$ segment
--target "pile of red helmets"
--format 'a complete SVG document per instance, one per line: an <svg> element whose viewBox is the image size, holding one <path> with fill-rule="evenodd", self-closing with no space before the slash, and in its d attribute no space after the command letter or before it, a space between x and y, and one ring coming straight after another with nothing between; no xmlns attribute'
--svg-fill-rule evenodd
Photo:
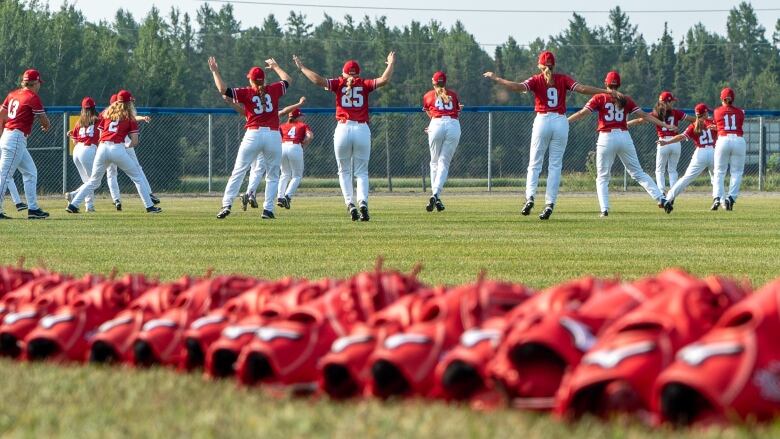
<svg viewBox="0 0 780 439"><path fill-rule="evenodd" d="M0 355L26 361L90 362L124 364L135 367L163 365L187 372L199 371L213 379L235 378L243 386L271 385L301 394L325 394L337 399L363 397L417 397L467 402L477 409L506 405L524 410L549 411L566 420L589 414L605 418L626 413L652 424L688 424L770 419L780 414L780 346L771 340L780 333L780 279L752 293L746 283L717 276L698 278L676 269L630 282L586 277L535 291L520 284L490 280L481 275L469 285L428 287L417 279L417 268L408 273L384 269L380 259L374 269L347 279L310 280L293 278L266 280L241 275L187 276L165 283L138 275L87 275L78 278L41 269L0 267Z"/></svg>

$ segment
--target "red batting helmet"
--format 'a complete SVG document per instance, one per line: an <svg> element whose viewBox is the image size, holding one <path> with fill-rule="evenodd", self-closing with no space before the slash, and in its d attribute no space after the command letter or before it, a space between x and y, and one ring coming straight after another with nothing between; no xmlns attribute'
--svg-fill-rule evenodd
<svg viewBox="0 0 780 439"><path fill-rule="evenodd" d="M26 81L40 81L42 84L43 82L38 71L34 69L29 69L24 72L23 76L23 80Z"/></svg>
<svg viewBox="0 0 780 439"><path fill-rule="evenodd" d="M265 74L262 68L255 66L249 70L247 74L247 78L255 82L263 82L265 78Z"/></svg>
<svg viewBox="0 0 780 439"><path fill-rule="evenodd" d="M538 60L538 64L545 65L555 65L555 58L552 52L548 51L544 51L540 53Z"/></svg>
<svg viewBox="0 0 780 439"><path fill-rule="evenodd" d="M438 71L436 72L435 72L432 78L433 82L442 85L446 84L447 80L446 74L442 71Z"/></svg>
<svg viewBox="0 0 780 439"><path fill-rule="evenodd" d="M698 103L695 107L695 114L698 115L703 115L708 112L711 111L709 107L704 103Z"/></svg>
<svg viewBox="0 0 780 439"><path fill-rule="evenodd" d="M84 97L81 103L82 108L93 108L96 106L95 102L91 97L87 96L88 97Z"/></svg>
<svg viewBox="0 0 780 439"><path fill-rule="evenodd" d="M135 100L131 93L129 91L125 90L120 90L117 94L117 99L115 99L119 102L130 102Z"/></svg>
<svg viewBox="0 0 780 439"><path fill-rule="evenodd" d="M344 64L343 68L343 72L344 74L353 75L358 75L360 72L360 67L357 61L353 60L349 60Z"/></svg>
<svg viewBox="0 0 780 439"><path fill-rule="evenodd" d="M721 100L723 100L727 98L729 98L733 101L735 97L735 95L734 90L728 87L724 88L723 88L720 94Z"/></svg>
<svg viewBox="0 0 780 439"><path fill-rule="evenodd" d="M667 91L663 91L659 96L658 100L662 102L666 102L677 101L677 98L673 96L672 92Z"/></svg>
<svg viewBox="0 0 780 439"><path fill-rule="evenodd" d="M613 71L608 72L606 76L604 81L605 85L612 86L618 86L618 88L621 84L621 80L620 76L618 72L613 70Z"/></svg>

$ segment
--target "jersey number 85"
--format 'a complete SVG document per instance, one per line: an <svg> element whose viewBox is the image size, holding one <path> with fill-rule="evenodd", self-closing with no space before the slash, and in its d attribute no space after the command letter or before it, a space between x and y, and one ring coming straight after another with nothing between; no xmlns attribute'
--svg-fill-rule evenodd
<svg viewBox="0 0 780 439"><path fill-rule="evenodd" d="M348 89L347 87L343 87L342 89L341 106L345 108L353 108L362 107L364 103L364 99L362 93L364 87L353 87Z"/></svg>

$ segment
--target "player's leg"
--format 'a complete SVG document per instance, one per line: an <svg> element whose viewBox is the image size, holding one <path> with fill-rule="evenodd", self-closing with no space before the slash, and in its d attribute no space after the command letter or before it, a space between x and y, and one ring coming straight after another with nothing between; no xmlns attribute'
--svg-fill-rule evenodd
<svg viewBox="0 0 780 439"><path fill-rule="evenodd" d="M118 172L116 164L112 163L106 163L106 169L107 183L111 197L115 205L117 210L121 210L121 195L118 182Z"/></svg>
<svg viewBox="0 0 780 439"><path fill-rule="evenodd" d="M90 176L87 182L83 183L77 190L73 192L73 196L68 205L67 211L73 213L78 212L78 207L85 199L89 194L99 187L104 175L105 175L110 164L107 145L103 144L97 148Z"/></svg>
<svg viewBox="0 0 780 439"><path fill-rule="evenodd" d="M656 149L656 165L655 170L656 184L662 191L665 187L665 178L666 170L668 163L668 150L666 146L658 146Z"/></svg>
<svg viewBox="0 0 780 439"><path fill-rule="evenodd" d="M89 147L82 144L77 144L73 152L74 155L73 160L83 184L86 183L90 179L96 152L96 147ZM94 211L94 192L86 196L85 201L87 211ZM73 194L74 193L69 193L71 199Z"/></svg>
<svg viewBox="0 0 780 439"><path fill-rule="evenodd" d="M141 184L144 185L145 189L150 195L154 204L158 204L160 202L158 198L154 195L147 177L144 172L140 163L137 157L135 148L127 148L128 156L136 163L138 172L139 172L141 180Z"/></svg>
<svg viewBox="0 0 780 439"><path fill-rule="evenodd" d="M730 174L729 196L732 203L739 197L740 187L744 172L744 168L746 156L746 143L743 137L732 138L733 147L729 162Z"/></svg>
<svg viewBox="0 0 780 439"><path fill-rule="evenodd" d="M679 194L683 192L706 168L706 162L702 159L706 152L701 148L696 148L692 156L691 161L683 177L677 180L676 182L666 194L667 201L673 202Z"/></svg>
<svg viewBox="0 0 780 439"><path fill-rule="evenodd" d="M371 148L371 134L368 124L359 124L354 127L353 148L353 161L354 173L356 180L357 198L361 221L368 221L370 217L368 213L369 181L369 175L368 170Z"/></svg>
<svg viewBox="0 0 780 439"><path fill-rule="evenodd" d="M568 140L569 126L568 121L565 116L561 115L550 120L552 134L549 146L548 169L545 200L546 204L551 209L557 201L562 169L563 159ZM549 214L545 216L549 219Z"/></svg>
<svg viewBox="0 0 780 439"><path fill-rule="evenodd" d="M609 183L611 176L611 170L616 154L615 146L610 136L612 133L600 133L598 139L596 147L596 166L597 170L596 183L597 195L602 215L609 211Z"/></svg>
<svg viewBox="0 0 780 439"><path fill-rule="evenodd" d="M13 176L21 159L21 153L22 149L26 149L26 139L20 132L16 131L5 130L0 137L0 218L6 218L3 212L4 195L8 187L9 183L13 181Z"/></svg>
<svg viewBox="0 0 780 439"><path fill-rule="evenodd" d="M137 162L137 158L134 159L130 151L133 148L123 148L119 146L113 146L109 151L109 160L114 163L132 180L143 203L147 211L151 212L150 209L155 207L150 194L148 186L144 182L143 172ZM155 212L159 210L155 208Z"/></svg>
<svg viewBox="0 0 780 439"><path fill-rule="evenodd" d="M9 178L7 182L7 190L10 196L12 201L15 205L19 205L22 201L17 187L13 178Z"/></svg>
<svg viewBox="0 0 780 439"><path fill-rule="evenodd" d="M227 213L219 218L224 218L228 214L233 202L239 191L242 182L247 172L251 166L257 159L257 157L260 153L260 139L259 130L247 130L238 149L237 155L231 175L226 185L222 201L222 206L221 215L227 208Z"/></svg>
<svg viewBox="0 0 780 439"><path fill-rule="evenodd" d="M543 115L537 115L533 124L529 160L527 171L526 186L526 200L531 200L535 195L538 184L539 177L543 165L544 157L552 137L552 129L549 116Z"/></svg>
<svg viewBox="0 0 780 439"><path fill-rule="evenodd" d="M289 150L287 159L291 170L292 177L284 195L288 200L295 195L300 184L301 183L304 169L304 152L301 145L293 145Z"/></svg>
<svg viewBox="0 0 780 439"><path fill-rule="evenodd" d="M677 169L679 162L681 154L681 145L678 141L678 143L671 144L666 146L669 150L668 160L667 164L668 168L667 169L669 177L669 187L674 186L678 179L678 171ZM664 190L660 186L659 189Z"/></svg>
<svg viewBox="0 0 780 439"><path fill-rule="evenodd" d="M702 161L706 167L708 172L712 189L712 196L714 200L717 195L717 186L715 178L714 169L714 160L715 152L713 147L704 148L706 154L702 154Z"/></svg>
<svg viewBox="0 0 780 439"><path fill-rule="evenodd" d="M438 199L448 178L450 164L459 143L461 135L461 128L459 122L455 119L451 119L446 124L446 132L440 150L437 166L437 173L436 180L432 182L433 193Z"/></svg>
<svg viewBox="0 0 780 439"><path fill-rule="evenodd" d="M663 193L656 183L649 175L642 170L636 151L634 144L628 132L620 132L621 145L618 151L618 155L623 163L629 175L642 186L653 199L659 202L664 198Z"/></svg>
<svg viewBox="0 0 780 439"><path fill-rule="evenodd" d="M725 176L729 163L730 149L730 145L726 138L719 138L716 142L715 150L714 154L715 194L714 198L718 199L722 201L725 196L725 190L724 186Z"/></svg>
<svg viewBox="0 0 780 439"><path fill-rule="evenodd" d="M48 213L44 212L39 208L37 200L37 176L38 178L37 168L26 146L20 152L21 158L18 164L18 169L21 173L23 179L25 196L27 200L28 208L28 218L44 218L49 216Z"/></svg>
<svg viewBox="0 0 780 439"><path fill-rule="evenodd" d="M249 180L246 192L252 196L255 195L262 181L264 180L267 168L265 162L264 156L260 154L255 162L251 165L251 169L250 173Z"/></svg>
<svg viewBox="0 0 780 439"><path fill-rule="evenodd" d="M347 123L338 123L334 132L334 152L337 164L339 181L344 201L347 206L354 204L353 196L352 169L352 145L350 133L351 124Z"/></svg>
<svg viewBox="0 0 780 439"><path fill-rule="evenodd" d="M428 139L430 156L430 160L429 164L430 168L430 181L432 194L435 195L435 182L439 172L438 168L441 151L445 138L446 130L441 118L435 118L430 121L428 128Z"/></svg>
<svg viewBox="0 0 780 439"><path fill-rule="evenodd" d="M281 207L285 206L283 200L288 186L292 179L292 168L289 157L292 145L289 143L282 143L282 152L280 168L281 173L279 181L277 197L277 204Z"/></svg>
<svg viewBox="0 0 780 439"><path fill-rule="evenodd" d="M265 196L263 208L262 218L267 219L272 219L275 205L275 201L278 190L280 171L280 167L282 156L281 134L277 129L270 131L261 131L262 138L261 143L261 149L266 166L266 179Z"/></svg>

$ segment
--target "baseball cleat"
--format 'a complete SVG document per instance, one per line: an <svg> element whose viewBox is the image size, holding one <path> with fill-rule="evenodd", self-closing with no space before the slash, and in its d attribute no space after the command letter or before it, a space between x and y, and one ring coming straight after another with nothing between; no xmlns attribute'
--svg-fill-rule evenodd
<svg viewBox="0 0 780 439"><path fill-rule="evenodd" d="M39 208L40 209L32 209L28 210L28 219L44 219L49 217L49 213L44 211Z"/></svg>
<svg viewBox="0 0 780 439"><path fill-rule="evenodd" d="M658 208L662 208L663 209L667 201L664 195L657 200L657 204Z"/></svg>
<svg viewBox="0 0 780 439"><path fill-rule="evenodd" d="M533 208L534 206L534 198L533 196L527 199L525 204L520 213L524 216L528 216Z"/></svg>
<svg viewBox="0 0 780 439"><path fill-rule="evenodd" d="M150 206L152 207L147 207L146 210L147 213L154 213L152 214L161 213L162 211L162 209L158 207L154 206Z"/></svg>
<svg viewBox="0 0 780 439"><path fill-rule="evenodd" d="M249 204L251 208L256 209L260 206L258 205L255 193L251 193L250 195L249 193Z"/></svg>
<svg viewBox="0 0 780 439"><path fill-rule="evenodd" d="M601 212L600 216L601 218L608 217L609 213L608 215L608 210L605 210Z"/></svg>
<svg viewBox="0 0 780 439"><path fill-rule="evenodd" d="M664 205L664 211L668 214L670 214L673 210L673 206L674 200L667 200Z"/></svg>
<svg viewBox="0 0 780 439"><path fill-rule="evenodd" d="M245 211L247 210L247 207L249 203L249 197L247 193L245 193L240 196L242 206L242 210Z"/></svg>
<svg viewBox="0 0 780 439"><path fill-rule="evenodd" d="M150 198L154 205L160 204L160 202L161 202L159 198L153 194L150 194Z"/></svg>
<svg viewBox="0 0 780 439"><path fill-rule="evenodd" d="M438 196L435 196L435 205L437 212L440 212L446 209L443 203Z"/></svg>
<svg viewBox="0 0 780 439"><path fill-rule="evenodd" d="M367 203L363 200L360 204L359 212L360 214L360 221L369 221L370 219L368 211Z"/></svg>
<svg viewBox="0 0 780 439"><path fill-rule="evenodd" d="M17 211L22 211L28 209L28 205L26 203L20 202L15 205Z"/></svg>
<svg viewBox="0 0 780 439"><path fill-rule="evenodd" d="M278 207L282 207L286 209L290 209L290 205L289 201L290 201L289 197L285 196L277 199L277 205Z"/></svg>
<svg viewBox="0 0 780 439"><path fill-rule="evenodd" d="M429 201L425 208L427 212L432 212L434 209L436 198L435 196L431 196L429 199Z"/></svg>
<svg viewBox="0 0 780 439"><path fill-rule="evenodd" d="M357 209L353 203L349 203L347 207L348 213L350 214L352 221L357 221L360 217Z"/></svg>
<svg viewBox="0 0 780 439"><path fill-rule="evenodd" d="M73 192L64 192L64 195L66 199L69 203L69 205L72 201L74 197L74 196Z"/></svg>
<svg viewBox="0 0 780 439"><path fill-rule="evenodd" d="M230 215L231 211L231 206L224 206L218 213L216 216L219 219L223 219Z"/></svg>
<svg viewBox="0 0 780 439"><path fill-rule="evenodd" d="M274 213L272 211L266 210L264 209L261 216L262 219L275 219Z"/></svg>
<svg viewBox="0 0 780 439"><path fill-rule="evenodd" d="M94 206L90 206L88 207L87 207L86 211L89 212L96 212L96 210Z"/></svg>
<svg viewBox="0 0 780 439"><path fill-rule="evenodd" d="M8 216L3 213L0 213L0 220L8 220L12 219L12 218Z"/></svg>
<svg viewBox="0 0 780 439"><path fill-rule="evenodd" d="M717 211L720 206L720 198L716 197L713 200L713 202L710 209L712 211Z"/></svg>
<svg viewBox="0 0 780 439"><path fill-rule="evenodd" d="M286 195L285 194L284 200L285 198L285 209L290 209L291 207L291 200L290 196Z"/></svg>
<svg viewBox="0 0 780 439"><path fill-rule="evenodd" d="M71 213L79 213L79 209L75 206L71 204L70 204L65 208L66 212Z"/></svg>
<svg viewBox="0 0 780 439"><path fill-rule="evenodd" d="M117 211L122 211L122 205L120 200L114 200L114 204Z"/></svg>
<svg viewBox="0 0 780 439"><path fill-rule="evenodd" d="M555 204L551 203L546 205L539 217L541 220L545 220L549 219L553 212L554 205Z"/></svg>
<svg viewBox="0 0 780 439"><path fill-rule="evenodd" d="M735 203L735 201L732 196L728 196L724 201L725 209L728 211L732 211Z"/></svg>

